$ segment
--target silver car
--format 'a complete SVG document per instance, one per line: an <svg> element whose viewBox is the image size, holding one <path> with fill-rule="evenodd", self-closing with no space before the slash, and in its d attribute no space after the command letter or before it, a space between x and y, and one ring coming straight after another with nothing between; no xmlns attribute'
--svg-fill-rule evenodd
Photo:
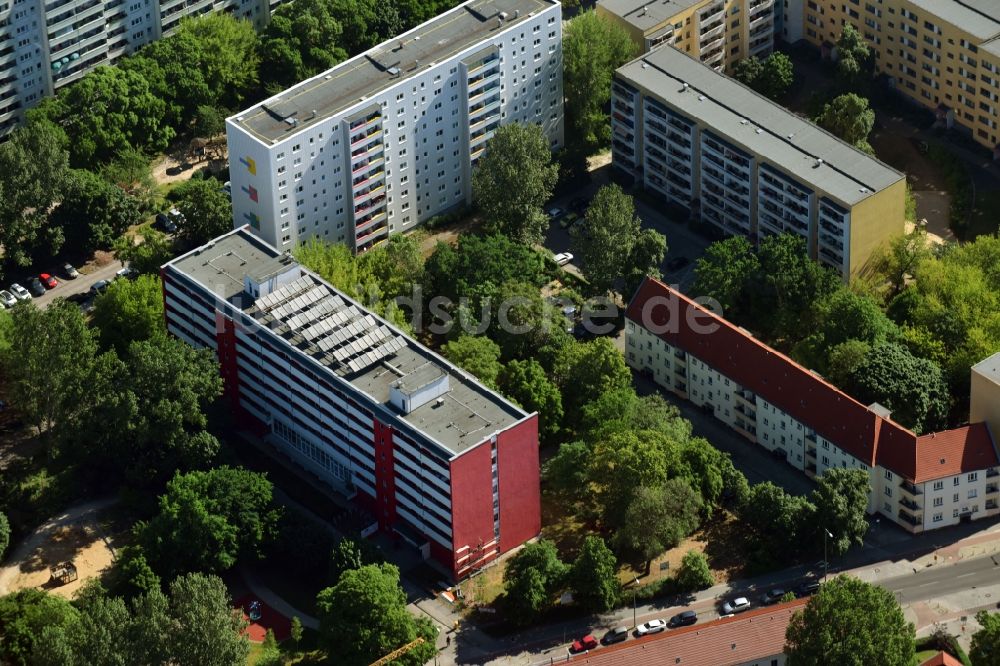
<svg viewBox="0 0 1000 666"><path fill-rule="evenodd" d="M24 301L32 299L31 294L24 287L17 283L13 283L10 287L10 292L14 295L16 299Z"/></svg>
<svg viewBox="0 0 1000 666"><path fill-rule="evenodd" d="M0 292L0 303L3 307L8 308L14 307L17 304L18 300L10 291L4 290Z"/></svg>
<svg viewBox="0 0 1000 666"><path fill-rule="evenodd" d="M667 627L666 621L662 619L655 619L637 626L635 632L637 636L643 636L664 631Z"/></svg>

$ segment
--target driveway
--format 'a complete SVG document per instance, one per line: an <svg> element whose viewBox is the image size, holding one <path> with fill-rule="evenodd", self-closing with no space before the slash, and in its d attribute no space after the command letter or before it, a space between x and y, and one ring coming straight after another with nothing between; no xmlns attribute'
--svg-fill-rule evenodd
<svg viewBox="0 0 1000 666"><path fill-rule="evenodd" d="M33 302L40 308L45 308L57 298L66 298L74 294L89 292L91 286L100 279L111 280L123 266L121 262L115 259L108 264L86 274L82 274L74 280L65 279L61 276L57 276L59 283L55 288L47 291L44 295L33 298Z"/></svg>

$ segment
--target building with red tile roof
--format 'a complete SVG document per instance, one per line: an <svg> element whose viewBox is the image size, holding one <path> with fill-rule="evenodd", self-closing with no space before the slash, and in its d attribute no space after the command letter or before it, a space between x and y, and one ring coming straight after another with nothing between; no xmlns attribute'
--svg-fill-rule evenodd
<svg viewBox="0 0 1000 666"><path fill-rule="evenodd" d="M695 625L639 639L570 658L570 663L591 666L659 666L663 665L696 666L740 666L753 663L761 666L784 665L785 632L793 614L804 607L808 600L800 599L769 607L752 610L740 615L720 619L701 625Z"/></svg>
<svg viewBox="0 0 1000 666"><path fill-rule="evenodd" d="M1000 461L995 440L987 422L920 436L894 421L883 406L862 404L814 372L756 339L753 335L657 279L645 279L626 310L626 357L628 364L676 394L713 413L715 417L811 477L834 467L863 469L869 473L871 485L869 512L879 512L913 532L954 524L963 520L1000 514Z"/></svg>
<svg viewBox="0 0 1000 666"><path fill-rule="evenodd" d="M962 662L949 654L944 652L940 652L919 664L919 666L962 666Z"/></svg>

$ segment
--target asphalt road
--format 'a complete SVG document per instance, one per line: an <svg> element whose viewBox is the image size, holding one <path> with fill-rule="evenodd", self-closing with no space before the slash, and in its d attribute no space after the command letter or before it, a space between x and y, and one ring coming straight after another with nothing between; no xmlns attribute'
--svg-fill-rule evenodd
<svg viewBox="0 0 1000 666"><path fill-rule="evenodd" d="M932 567L913 574L881 581L878 584L893 592L900 604L907 604L939 598L939 597L988 585L996 585L1000 580L1000 568L997 556L976 558L945 567Z"/></svg>

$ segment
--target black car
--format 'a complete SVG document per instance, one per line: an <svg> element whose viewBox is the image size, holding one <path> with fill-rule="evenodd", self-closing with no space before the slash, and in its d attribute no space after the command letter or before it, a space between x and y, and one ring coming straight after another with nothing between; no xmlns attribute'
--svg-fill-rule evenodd
<svg viewBox="0 0 1000 666"><path fill-rule="evenodd" d="M582 215L582 213L586 210L587 206L587 200L581 197L573 198L569 203L569 208L575 212Z"/></svg>
<svg viewBox="0 0 1000 666"><path fill-rule="evenodd" d="M624 641L628 638L629 632L628 627L620 626L622 627L617 627L610 630L601 638L601 644L608 645Z"/></svg>
<svg viewBox="0 0 1000 666"><path fill-rule="evenodd" d="M820 588L820 582L815 580L802 582L795 590L795 594L797 598L800 598L812 595Z"/></svg>
<svg viewBox="0 0 1000 666"><path fill-rule="evenodd" d="M157 214L153 224L153 228L168 234L176 233L177 229L177 225L170 217L167 213L161 212Z"/></svg>
<svg viewBox="0 0 1000 666"><path fill-rule="evenodd" d="M693 611L689 610L675 615L668 620L668 626L672 628L694 625L697 621L697 613Z"/></svg>
<svg viewBox="0 0 1000 666"><path fill-rule="evenodd" d="M784 596L785 592L782 588L773 588L765 593L760 600L762 605L771 605L777 603Z"/></svg>
<svg viewBox="0 0 1000 666"><path fill-rule="evenodd" d="M46 293L46 289L38 277L31 277L28 282L28 289L36 296L41 296Z"/></svg>

